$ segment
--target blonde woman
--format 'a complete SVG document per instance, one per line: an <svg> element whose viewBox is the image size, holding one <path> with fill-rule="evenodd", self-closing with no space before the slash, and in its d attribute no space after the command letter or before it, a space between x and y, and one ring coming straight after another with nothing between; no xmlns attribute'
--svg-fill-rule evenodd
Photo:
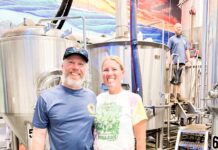
<svg viewBox="0 0 218 150"><path fill-rule="evenodd" d="M94 150L136 150L146 150L146 123L147 117L143 105L141 97L139 95L123 89L121 83L122 78L124 74L124 67L119 57L115 56L108 56L103 60L102 67L102 76L104 84L108 87L108 91L100 94L97 98L96 116L95 125L95 130L96 135L94 145Z"/></svg>

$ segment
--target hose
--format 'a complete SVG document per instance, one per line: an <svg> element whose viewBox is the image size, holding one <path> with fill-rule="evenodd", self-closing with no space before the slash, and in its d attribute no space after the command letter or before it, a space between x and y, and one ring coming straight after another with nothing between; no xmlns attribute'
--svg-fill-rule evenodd
<svg viewBox="0 0 218 150"><path fill-rule="evenodd" d="M132 77L132 90L134 93L138 93L142 98L143 96L142 83L141 76L141 72L139 62L137 47L137 32L136 25L137 27L136 16L136 7L137 9L136 2L137 4L136 0L131 0L130 3L130 34L131 52L132 72L133 70Z"/></svg>
<svg viewBox="0 0 218 150"><path fill-rule="evenodd" d="M64 17L68 16L70 10L73 0L69 0L67 5L66 9L63 14L62 17ZM61 29L64 24L65 20L61 20L57 28L57 29Z"/></svg>
<svg viewBox="0 0 218 150"><path fill-rule="evenodd" d="M59 17L68 16L71 6L73 2L73 0L63 0L59 9L55 17ZM61 20L59 24L57 25L57 29L61 29L64 24L65 20ZM51 22L54 24L57 24L58 20L55 20Z"/></svg>

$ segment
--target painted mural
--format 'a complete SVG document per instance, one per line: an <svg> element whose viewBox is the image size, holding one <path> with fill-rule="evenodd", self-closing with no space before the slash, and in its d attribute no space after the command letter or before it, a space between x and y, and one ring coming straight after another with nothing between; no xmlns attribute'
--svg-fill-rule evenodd
<svg viewBox="0 0 218 150"><path fill-rule="evenodd" d="M173 24L180 21L180 16L181 12L177 5L179 0L138 0L138 5L137 16L138 27L142 34L144 39L151 38L153 41L162 43L161 42L163 24L159 23L152 26L146 26L149 24L156 21L165 22L164 30L165 38L165 44L168 38L172 33L172 28ZM86 22L88 34L105 35L111 36L114 34L116 25L115 16L116 7L115 6L115 0L73 0L73 3L70 12L68 16L84 16L87 18ZM24 18L28 18L36 22L40 19L45 18L50 18L55 16L59 8L62 1L60 0L6 0L0 0L0 21L8 21L16 25L22 23ZM63 28L68 28L69 26L74 30L79 32L82 28L82 24L81 20L69 20L64 24ZM128 6L131 2L128 0Z"/></svg>

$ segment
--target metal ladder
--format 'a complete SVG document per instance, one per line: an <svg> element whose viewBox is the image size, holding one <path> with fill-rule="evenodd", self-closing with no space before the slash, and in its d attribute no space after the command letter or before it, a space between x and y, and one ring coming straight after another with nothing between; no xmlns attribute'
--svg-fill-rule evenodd
<svg viewBox="0 0 218 150"><path fill-rule="evenodd" d="M193 149L196 150L208 150L208 138L209 134L208 127L206 125L202 124L191 124L193 125L188 125L180 128L178 132L176 141L175 150Z"/></svg>
<svg viewBox="0 0 218 150"><path fill-rule="evenodd" d="M192 103L188 102L185 102L181 103L176 103L176 113L178 116L181 122L179 122L183 125L185 125L192 124L192 123L194 120L196 124L197 123L199 122L199 113L196 109Z"/></svg>

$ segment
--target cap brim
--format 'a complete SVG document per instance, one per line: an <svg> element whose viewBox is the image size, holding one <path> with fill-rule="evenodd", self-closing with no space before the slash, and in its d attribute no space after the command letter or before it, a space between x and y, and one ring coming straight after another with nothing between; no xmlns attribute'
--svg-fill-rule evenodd
<svg viewBox="0 0 218 150"><path fill-rule="evenodd" d="M62 58L64 59L68 58L68 57L73 55L77 55L81 57L85 60L86 63L88 63L88 61L87 57L86 57L83 55L79 53L72 53L68 55L66 55Z"/></svg>

